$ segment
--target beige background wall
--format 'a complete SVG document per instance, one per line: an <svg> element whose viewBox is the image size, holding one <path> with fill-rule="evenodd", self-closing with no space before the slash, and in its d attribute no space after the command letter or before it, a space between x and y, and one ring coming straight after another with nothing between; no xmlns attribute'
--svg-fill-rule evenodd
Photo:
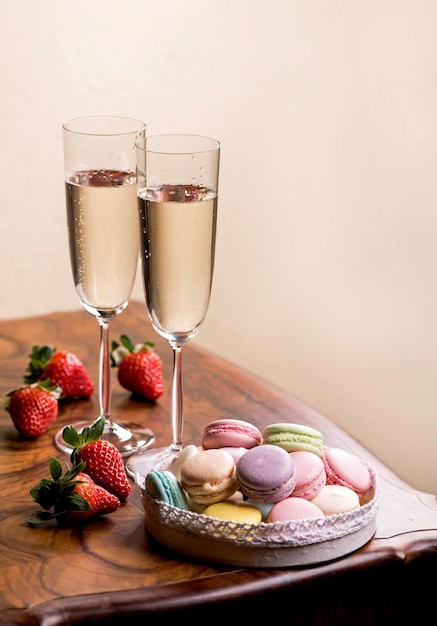
<svg viewBox="0 0 437 626"><path fill-rule="evenodd" d="M0 318L11 318L79 307L70 273L65 224L61 124L66 118L103 113L141 117L148 123L148 134L182 131L212 135L222 141L218 245L213 294L207 321L196 341L285 388L336 421L414 485L437 494L437 248L435 244L437 228L437 3L433 0L145 0L101 1L20 0L2 3L0 11L0 274ZM133 297L143 298L139 282Z"/></svg>

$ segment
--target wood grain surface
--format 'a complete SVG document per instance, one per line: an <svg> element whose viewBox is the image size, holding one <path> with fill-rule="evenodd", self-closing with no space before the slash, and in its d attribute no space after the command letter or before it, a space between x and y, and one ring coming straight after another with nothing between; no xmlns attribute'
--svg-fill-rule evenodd
<svg viewBox="0 0 437 626"><path fill-rule="evenodd" d="M326 445L334 445L354 451L376 468L382 485L376 535L366 546L349 556L315 567L266 570L236 568L193 560L163 548L146 534L140 489L134 484L131 495L118 512L78 528L29 527L24 519L35 507L28 490L48 473L48 458L56 455L64 464L69 459L54 446L53 437L58 429L83 417L94 421L98 414L97 391L90 400L62 403L57 422L36 441L24 441L18 436L6 411L0 413L0 624L33 624L37 625L119 623L157 624L164 617L203 617L213 615L224 618L237 608L255 616L273 604L280 610L293 605L293 624L369 624L417 624L429 608L423 598L427 568L437 566L437 505L435 495L420 493L401 480L369 452L330 421L275 386L200 348L194 340L184 348L183 364L185 395L185 443L200 443L203 428L210 420L225 416L248 420L262 428L271 422L286 421L310 425L323 431ZM3 403L7 392L21 384L32 346L46 344L75 352L84 363L97 386L99 328L95 320L82 310L0 322L0 392ZM170 346L151 329L144 304L134 301L113 323L111 333L114 340L122 333L130 335L135 342L151 340L164 361L165 393L156 403L135 400L119 386L113 370L113 419L129 419L150 427L156 433L156 445L167 445L170 440L170 388L172 356ZM396 593L388 592L388 580L395 585ZM363 585L368 590L363 599Z"/></svg>

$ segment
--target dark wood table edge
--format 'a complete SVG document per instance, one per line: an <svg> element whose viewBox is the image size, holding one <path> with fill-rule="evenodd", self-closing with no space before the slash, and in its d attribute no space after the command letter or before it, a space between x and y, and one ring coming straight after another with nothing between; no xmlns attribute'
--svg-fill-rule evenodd
<svg viewBox="0 0 437 626"><path fill-rule="evenodd" d="M302 593L302 585L311 585L316 577L319 585L342 577L346 581L354 572L365 571L370 561L374 570L390 564L391 575L397 572L400 577L417 559L426 558L431 555L427 536L435 537L435 530L408 533L410 540L406 550L405 540L399 549L393 548L392 553L387 552L387 539L371 539L380 546L379 554L367 554L364 546L353 555L354 567L352 571L350 559L341 558L314 567L270 569L250 569L240 568L224 573L198 579L155 586L104 593L91 594L54 599L22 609L6 609L0 613L0 625L5 626L60 626L80 624L114 624L129 618L129 625L140 623L157 624L160 619L176 615L180 617L184 614L188 617L197 610L204 610L207 605L210 612L220 604L230 611L243 601L248 604L256 598L265 598L291 589L293 582L293 574L298 568L300 580L297 593ZM433 553L437 554L437 542Z"/></svg>

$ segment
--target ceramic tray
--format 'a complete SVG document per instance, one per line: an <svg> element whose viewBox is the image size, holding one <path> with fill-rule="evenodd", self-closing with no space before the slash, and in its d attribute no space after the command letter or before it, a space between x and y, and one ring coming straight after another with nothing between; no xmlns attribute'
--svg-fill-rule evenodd
<svg viewBox="0 0 437 626"><path fill-rule="evenodd" d="M310 519L291 522L248 524L225 521L175 507L153 499L143 490L143 500L147 530L157 541L169 548L188 556L203 560L234 566L269 568L304 566L318 564L342 557L360 548L370 540L376 531L376 518L378 506L378 482L376 472L370 467L372 477L372 489L368 501L358 509L349 513L337 514L318 519Z"/></svg>

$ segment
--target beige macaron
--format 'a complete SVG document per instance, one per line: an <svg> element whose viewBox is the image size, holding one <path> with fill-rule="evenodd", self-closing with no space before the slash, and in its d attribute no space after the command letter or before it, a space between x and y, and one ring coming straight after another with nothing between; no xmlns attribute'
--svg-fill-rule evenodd
<svg viewBox="0 0 437 626"><path fill-rule="evenodd" d="M326 516L341 513L349 512L359 508L360 504L359 498L356 492L349 488L341 485L325 485L311 501L314 504L320 508Z"/></svg>
<svg viewBox="0 0 437 626"><path fill-rule="evenodd" d="M187 459L180 468L180 482L183 489L185 490L192 502L199 504L210 504L224 500L231 496L237 491L238 485L235 473L235 463L233 458L228 452L217 449L210 449L201 451Z"/></svg>

